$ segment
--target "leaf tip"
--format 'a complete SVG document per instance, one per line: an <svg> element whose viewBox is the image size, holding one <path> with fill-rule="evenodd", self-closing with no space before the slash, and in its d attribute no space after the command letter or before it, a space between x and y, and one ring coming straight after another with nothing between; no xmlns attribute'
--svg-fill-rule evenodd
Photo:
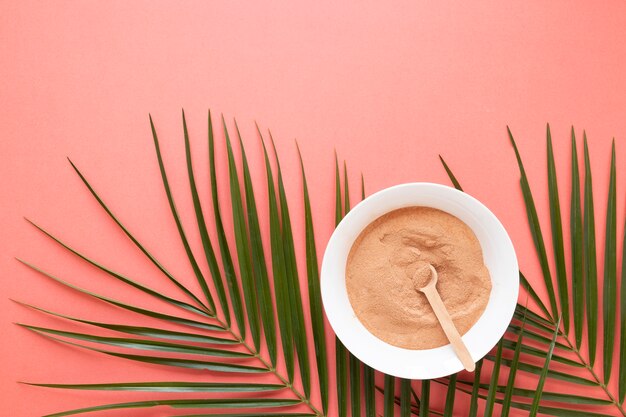
<svg viewBox="0 0 626 417"><path fill-rule="evenodd" d="M516 144L511 130L510 129L508 125L507 126L507 133L512 144L516 149Z"/></svg>
<svg viewBox="0 0 626 417"><path fill-rule="evenodd" d="M297 139L294 139L295 144L298 156L301 163L302 165L302 155L300 147L298 142Z"/></svg>

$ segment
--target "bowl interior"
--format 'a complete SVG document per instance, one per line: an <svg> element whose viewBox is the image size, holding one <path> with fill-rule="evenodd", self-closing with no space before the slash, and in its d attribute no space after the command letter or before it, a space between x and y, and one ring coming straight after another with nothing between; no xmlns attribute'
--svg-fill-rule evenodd
<svg viewBox="0 0 626 417"><path fill-rule="evenodd" d="M412 206L424 206L436 208L456 216L470 227L477 237L482 248L484 260L492 278L492 289L486 309L475 325L462 337L474 360L478 360L488 353L504 333L511 320L517 302L519 279L517 261L512 243L503 226L491 211L476 199L451 187L428 183L410 183L396 186L380 191L365 199L351 210L337 227L329 242L324 256L321 273L321 288L324 307L330 323L338 337L351 353L368 365L382 372L399 377L413 379L430 379L444 376L461 371L463 367L450 345L424 350L410 350L391 345L377 338L364 327L355 315L349 300L345 283L345 269L348 255L353 243L363 229L375 219L395 209Z"/></svg>

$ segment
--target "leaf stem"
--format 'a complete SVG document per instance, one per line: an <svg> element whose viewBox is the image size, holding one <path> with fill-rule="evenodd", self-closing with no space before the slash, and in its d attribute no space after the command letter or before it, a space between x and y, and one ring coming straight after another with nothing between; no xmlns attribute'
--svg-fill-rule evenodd
<svg viewBox="0 0 626 417"><path fill-rule="evenodd" d="M306 404L317 417L326 417L326 415L316 407L312 403L309 398L308 398L303 394L291 383L277 371L276 367L267 362L254 347L250 346L239 334L235 333L231 327L226 325L221 319L216 317L218 321L225 329L229 333L238 341L255 357L272 373L288 388L292 391L292 392L302 403Z"/></svg>
<svg viewBox="0 0 626 417"><path fill-rule="evenodd" d="M576 354L580 361L590 373L599 387L601 387L604 392L612 403L617 409L620 412L621 416L626 417L626 410L619 403L608 389L607 384L601 381L590 364L585 361L580 352L572 343L567 335L559 328L559 333L565 340L575 354Z"/></svg>

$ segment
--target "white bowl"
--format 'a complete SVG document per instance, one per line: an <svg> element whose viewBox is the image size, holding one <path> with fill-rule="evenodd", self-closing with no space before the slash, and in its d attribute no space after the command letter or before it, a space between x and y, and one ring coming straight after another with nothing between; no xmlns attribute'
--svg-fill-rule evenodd
<svg viewBox="0 0 626 417"><path fill-rule="evenodd" d="M395 209L412 206L425 206L439 209L455 216L464 222L473 230L481 245L485 264L489 270L492 282L492 289L486 309L471 329L462 337L475 362L487 354L497 343L504 333L512 318L517 302L519 283L518 265L513 245L505 229L493 213L479 201L467 194L450 187L431 183L407 183L388 188L371 195L353 208L340 223L330 238L324 257L321 272L321 290L324 307L329 321L336 334L349 351L367 365L387 374L409 379L432 379L460 372L464 368L450 345L424 350L410 350L391 345L377 338L364 327L356 316L348 297L345 281L346 261L353 243L364 228L377 218Z"/></svg>

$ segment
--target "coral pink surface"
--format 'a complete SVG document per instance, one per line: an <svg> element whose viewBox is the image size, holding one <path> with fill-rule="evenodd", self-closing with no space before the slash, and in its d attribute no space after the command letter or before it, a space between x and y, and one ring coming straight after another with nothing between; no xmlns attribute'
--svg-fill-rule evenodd
<svg viewBox="0 0 626 417"><path fill-rule="evenodd" d="M61 322L15 304L11 298L70 315L120 323L126 316L118 309L82 297L23 266L14 257L25 259L71 282L112 297L147 306L159 306L68 254L22 219L28 217L94 259L171 295L179 293L140 253L98 206L65 160L69 155L124 223L173 274L196 289L162 186L148 123L148 112L155 121L176 202L196 254L202 259L186 177L180 110L186 109L199 187L207 212L209 208L205 112L211 107L216 125L222 112L231 127L233 116L239 121L260 202L266 199L261 150L253 122L272 130L281 159L295 226L297 250L303 252L301 185L294 137L298 140L307 169L320 259L333 227L334 149L347 163L356 201L360 173L364 174L367 194L404 181L449 182L437 156L443 155L468 192L483 201L502 221L514 241L521 267L541 295L545 293L522 203L514 154L505 132L510 125L524 158L545 233L549 226L547 198L545 138L546 121L551 124L561 186L565 229L569 224L570 126L575 125L579 139L586 128L594 169L598 241L603 242L611 138L617 141L619 249L623 234L626 149L626 2L610 1L451 2L205 2L127 1L83 2L0 1L0 274L0 416L34 416L76 407L152 397L144 393L127 394L58 391L22 385L15 381L75 383L144 380L218 379L210 374L184 371L177 375L161 367L133 363L53 342L12 324L16 322L61 327ZM226 163L221 132L218 136L218 166L222 198L226 198ZM161 416L169 410L152 410L107 415ZM267 208L262 204L263 231L267 231ZM468 402L459 395L459 416ZM444 389L436 387L432 397L440 400ZM331 391L331 415L335 414L335 394ZM149 323L133 316L134 324Z"/></svg>

